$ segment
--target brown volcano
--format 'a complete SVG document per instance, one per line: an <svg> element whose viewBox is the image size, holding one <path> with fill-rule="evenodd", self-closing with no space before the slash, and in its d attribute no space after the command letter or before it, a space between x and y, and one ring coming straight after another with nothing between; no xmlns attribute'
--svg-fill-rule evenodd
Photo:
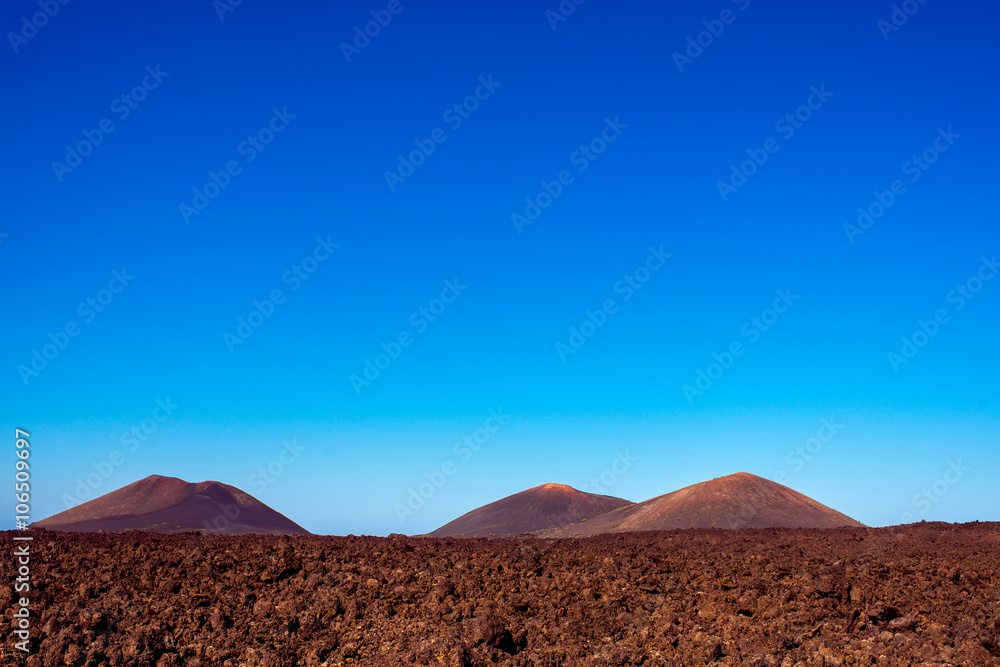
<svg viewBox="0 0 1000 667"><path fill-rule="evenodd" d="M33 524L53 530L116 532L126 530L145 530L170 533L197 530L207 532L229 534L259 533L272 534L310 534L306 530L238 488L214 481L189 483L177 478L153 475Z"/></svg>
<svg viewBox="0 0 1000 667"><path fill-rule="evenodd" d="M428 535L436 537L491 537L508 536L543 530L549 530L588 519L619 508L634 505L631 501L614 497L582 492L567 485L550 483L523 491L470 511Z"/></svg>
<svg viewBox="0 0 1000 667"><path fill-rule="evenodd" d="M587 536L608 533L697 528L766 528L773 527L808 528L863 527L861 523L785 486L745 472L741 472L694 485L607 513L583 523L545 532L546 536L565 537Z"/></svg>

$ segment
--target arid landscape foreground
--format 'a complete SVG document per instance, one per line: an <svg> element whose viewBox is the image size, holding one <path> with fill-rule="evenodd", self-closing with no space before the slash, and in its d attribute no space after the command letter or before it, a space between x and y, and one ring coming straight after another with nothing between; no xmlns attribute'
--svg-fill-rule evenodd
<svg viewBox="0 0 1000 667"><path fill-rule="evenodd" d="M35 529L32 545L32 655L14 651L12 587L0 588L7 621L0 664L9 665L414 665L606 666L653 665L1000 665L1000 523L920 524L888 528L693 530L605 535L592 538L553 540L268 536L60 533ZM2 577L13 581L11 559L2 559Z"/></svg>

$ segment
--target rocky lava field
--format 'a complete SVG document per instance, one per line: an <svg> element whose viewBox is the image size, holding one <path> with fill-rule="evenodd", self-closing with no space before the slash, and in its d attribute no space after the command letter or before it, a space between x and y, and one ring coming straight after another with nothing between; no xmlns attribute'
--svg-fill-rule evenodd
<svg viewBox="0 0 1000 667"><path fill-rule="evenodd" d="M582 539L549 540L222 535L129 533L108 534L32 531L31 655L14 651L12 585L0 587L6 622L0 653L1 665L146 665L150 666L269 665L625 666L630 665L1000 665L1000 524L920 524L891 528L704 530L614 534ZM0 577L13 583L14 557L0 558Z"/></svg>

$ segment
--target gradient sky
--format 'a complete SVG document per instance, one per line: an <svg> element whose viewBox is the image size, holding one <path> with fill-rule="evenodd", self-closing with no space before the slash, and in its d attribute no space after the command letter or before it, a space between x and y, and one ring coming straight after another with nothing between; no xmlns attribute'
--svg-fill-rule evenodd
<svg viewBox="0 0 1000 667"><path fill-rule="evenodd" d="M998 7L977 2L927 3L891 31L892 2L818 2L582 3L564 22L551 19L558 2L410 2L347 62L342 45L391 2L240 4L199 2L69 2L40 29L2 47L5 120L0 261L3 312L0 418L13 450L15 426L32 431L33 519L61 512L81 481L103 469L95 496L155 473L240 486L315 533L421 533L489 501L552 480L581 488L604 473L603 492L637 501L741 469L777 480L872 526L915 520L1000 520L995 485L1000 455L997 330L1000 280L975 283L1000 248L996 214ZM279 288L285 301L243 343L227 345L224 335ZM565 170L571 181L532 224L517 228L511 217ZM610 298L615 310L579 350L561 359L557 346ZM411 342L360 394L350 381L403 331ZM440 127L446 137L413 173L390 188L384 176ZM893 367L888 356L941 309L946 320L907 363ZM180 209L232 160L235 174L204 210L185 221ZM105 119L115 128L70 173L53 166ZM860 236L844 230L898 179L905 190ZM455 470L403 521L395 509L448 462ZM20 371L71 322L80 328L36 376ZM724 202L718 188L749 153L768 157ZM624 282L660 247L672 256L630 298ZM15 0L0 12L4 33L21 33L38 3ZM454 445L486 424L490 409L510 416L475 452ZM319 237L339 246L298 286L292 270L313 254ZM274 109L294 115L262 151L241 144L272 122ZM138 445L122 436L152 417L167 398L177 407ZM455 280L465 287L432 323L419 316ZM609 118L619 133L593 161L577 152L604 132ZM256 478L293 440L300 450L269 483ZM708 366L738 340L745 351L720 375ZM722 27L719 33L678 71L676 53ZM459 125L445 112L476 93L484 97ZM780 289L799 298L775 322L767 311ZM118 294L100 293L122 269L135 278ZM719 376L700 396L691 393L701 369ZM121 98L147 81L125 119ZM777 121L797 112L810 118L791 131ZM812 442L824 420L838 426L834 437ZM610 472L619 453L633 460L622 475ZM926 170L907 163L931 147ZM104 297L112 302L91 314L85 301ZM981 290L965 300L956 287Z"/></svg>

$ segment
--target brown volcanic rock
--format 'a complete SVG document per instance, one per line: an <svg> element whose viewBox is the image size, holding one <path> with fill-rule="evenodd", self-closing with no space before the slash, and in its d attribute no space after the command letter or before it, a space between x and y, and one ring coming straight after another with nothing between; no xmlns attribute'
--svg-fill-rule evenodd
<svg viewBox="0 0 1000 667"><path fill-rule="evenodd" d="M177 478L152 475L122 488L33 524L52 530L83 532L90 531L116 532L126 530L145 530L163 532L182 532L198 530L227 534L260 533L275 534L310 534L306 530L238 488L215 481L189 483Z"/></svg>
<svg viewBox="0 0 1000 667"><path fill-rule="evenodd" d="M619 508L633 505L631 501L619 498L582 492L564 484L547 483L515 494L473 510L463 515L429 534L435 537L489 537L510 536L531 532L549 530L594 517Z"/></svg>
<svg viewBox="0 0 1000 667"><path fill-rule="evenodd" d="M17 624L10 621L20 595L12 585L0 586L0 606L9 620L0 626L0 665L311 667L398 667L402 665L445 667L583 667L764 666L1000 667L1000 524L920 524L887 528L711 530L608 534L586 539L548 540L160 534L75 534L30 530L30 656L15 649ZM0 581L15 582L19 560L9 555L0 559ZM14 534L2 532L0 539L10 546Z"/></svg>
<svg viewBox="0 0 1000 667"><path fill-rule="evenodd" d="M567 526L548 535L561 537L586 536L608 533L697 528L817 528L864 527L861 523L785 486L745 472L741 472L689 486L676 491L613 511L579 525Z"/></svg>

